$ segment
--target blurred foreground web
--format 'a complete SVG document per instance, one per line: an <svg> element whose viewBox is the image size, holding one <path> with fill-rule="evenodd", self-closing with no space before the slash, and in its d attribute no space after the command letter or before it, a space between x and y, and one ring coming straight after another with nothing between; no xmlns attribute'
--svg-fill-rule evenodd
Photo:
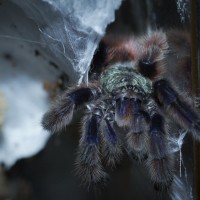
<svg viewBox="0 0 200 200"><path fill-rule="evenodd" d="M57 80L58 76L62 73L69 75L69 81L80 83L83 81L87 82L87 71L94 53L99 41L104 34L108 24L114 21L115 11L121 5L121 0L113 0L109 1L105 0L100 1L70 0L64 1L60 0L56 1L36 0L23 0L15 1L10 0L3 2L0 8L0 40L1 44L0 51L1 55L0 76L0 91L6 102L7 108L4 114L4 122L2 125L0 149L0 160L6 167L10 167L19 159L29 157L35 154L43 148L50 135L49 133L45 133L40 124L41 119L48 106L48 98L45 90L43 86L45 80L52 82Z"/></svg>

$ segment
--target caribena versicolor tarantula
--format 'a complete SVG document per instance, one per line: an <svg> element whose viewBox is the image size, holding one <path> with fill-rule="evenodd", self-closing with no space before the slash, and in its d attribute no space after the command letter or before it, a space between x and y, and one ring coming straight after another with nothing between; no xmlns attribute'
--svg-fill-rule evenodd
<svg viewBox="0 0 200 200"><path fill-rule="evenodd" d="M96 71L98 75L86 85L77 86L70 89L64 93L44 116L42 123L44 128L54 133L60 131L70 123L72 119L74 111L86 104L87 110L82 121L82 128L81 135L76 163L78 173L86 183L97 183L103 181L107 176L103 166L104 163L113 167L120 159L124 148L131 155L136 156L140 161L147 155L146 162L151 178L155 185L161 188L167 188L173 180L173 159L169 151L167 140L167 121L164 116L171 118L175 121L182 127L192 133L193 137L200 140L200 122L198 114L193 109L172 86L165 74L166 65L164 61L168 48L166 36L162 31L156 31L149 35L136 39L127 39L115 42L111 41L101 56L102 64ZM124 129L123 134L119 133L119 129Z"/></svg>

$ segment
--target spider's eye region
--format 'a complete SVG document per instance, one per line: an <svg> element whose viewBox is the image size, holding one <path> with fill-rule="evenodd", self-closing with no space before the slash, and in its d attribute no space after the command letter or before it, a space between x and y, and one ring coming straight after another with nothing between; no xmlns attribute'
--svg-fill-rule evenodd
<svg viewBox="0 0 200 200"><path fill-rule="evenodd" d="M156 62L153 62L149 60L140 60L139 63L139 67L142 68L147 69L145 70L150 70L150 68L153 69L151 68L155 68Z"/></svg>
<svg viewBox="0 0 200 200"><path fill-rule="evenodd" d="M138 64L138 66L140 73L141 73L145 76L148 77L152 77L156 75L157 71L156 62L152 62L149 60L140 60Z"/></svg>
<svg viewBox="0 0 200 200"><path fill-rule="evenodd" d="M135 102L140 104L142 101L139 96L136 97L129 97L131 98L125 97L120 97L116 99L116 103L119 103L121 101L125 102L126 101L130 102L128 101L133 102Z"/></svg>

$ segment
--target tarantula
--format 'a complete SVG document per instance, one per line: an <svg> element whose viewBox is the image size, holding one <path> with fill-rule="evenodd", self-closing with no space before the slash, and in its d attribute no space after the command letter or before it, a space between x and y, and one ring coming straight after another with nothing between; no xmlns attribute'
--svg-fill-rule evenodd
<svg viewBox="0 0 200 200"><path fill-rule="evenodd" d="M174 165L172 156L169 152L167 140L167 122L166 117L170 117L178 124L185 129L192 133L193 137L198 140L200 139L200 120L198 115L191 105L182 98L180 94L172 85L165 75L166 64L165 63L165 58L168 51L168 44L165 33L161 31L155 31L151 35L147 35L138 39L131 38L114 41L105 39L100 49L103 50L98 58L94 68L91 68L91 81L86 85L76 86L69 89L64 93L44 116L42 122L44 128L54 133L60 131L70 123L73 116L73 112L83 105L86 105L87 110L82 121L82 128L76 164L78 173L86 183L97 183L103 181L107 176L102 163L112 166L119 162L124 148L131 155L133 155L140 160L144 159L147 155L146 162L151 178L155 185L161 188L167 188L173 180ZM124 130L122 134L119 133L120 128Z"/></svg>

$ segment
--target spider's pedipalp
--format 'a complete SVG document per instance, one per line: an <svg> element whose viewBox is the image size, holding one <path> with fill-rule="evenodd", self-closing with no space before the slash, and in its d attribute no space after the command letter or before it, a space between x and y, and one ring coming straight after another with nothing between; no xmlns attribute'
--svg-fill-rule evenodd
<svg viewBox="0 0 200 200"><path fill-rule="evenodd" d="M145 142L145 138L146 140L145 134L147 130L147 125L149 120L149 116L147 112L144 111L141 104L142 100L139 95L137 96L123 97L119 98L116 100L115 113L115 121L117 122L118 126L124 127L128 127L129 131L126 136L126 149L128 153L128 154L133 155L133 157L139 160L144 160L142 159L146 157ZM128 93L127 96L129 96Z"/></svg>
<svg viewBox="0 0 200 200"><path fill-rule="evenodd" d="M200 120L199 116L189 104L181 99L180 98L179 94L173 89L167 80L162 79L156 82L155 81L154 88L155 96L159 104L161 104L177 122L178 123L187 130L191 131L191 134L192 132L194 138L200 140Z"/></svg>
<svg viewBox="0 0 200 200"><path fill-rule="evenodd" d="M147 137L146 133L142 132L139 132L129 131L126 136L126 144L127 144L126 148L127 152L130 156L136 160L141 161L145 160L147 157L147 151L146 147Z"/></svg>
<svg viewBox="0 0 200 200"><path fill-rule="evenodd" d="M164 122L163 117L159 114L154 114L152 117L150 125L149 135L148 142L148 150L149 154L147 162L147 166L148 166L152 181L153 181L157 189L160 190L166 189L170 186L172 181L173 181L173 160L169 154L167 145L164 127Z"/></svg>
<svg viewBox="0 0 200 200"><path fill-rule="evenodd" d="M127 96L119 98L116 100L115 115L115 120L120 127L125 126L127 126L135 129L135 132L143 132L146 126L146 121L148 121L148 115L143 109L141 105L141 101L139 97L125 97Z"/></svg>
<svg viewBox="0 0 200 200"><path fill-rule="evenodd" d="M96 86L92 85L88 87L79 87L72 89L68 91L59 98L53 105L50 109L44 116L42 120L42 124L44 128L52 132L53 133L58 132L64 128L71 122L73 115L74 109L76 109L82 105L83 104L94 99L98 98L100 94L100 90L101 89Z"/></svg>
<svg viewBox="0 0 200 200"><path fill-rule="evenodd" d="M79 148L76 161L76 171L78 175L82 178L83 183L90 185L91 184L96 184L103 181L107 178L107 174L104 172L100 157L99 144L99 125L100 120L98 115L89 114L84 117L83 121L82 134L79 144Z"/></svg>
<svg viewBox="0 0 200 200"><path fill-rule="evenodd" d="M148 127L149 117L148 113L145 111L144 111L142 106L140 100L136 99L132 99L131 102L131 111L132 109L131 118L131 123L130 130L127 134L126 137L127 149L128 153L134 155L135 158L141 161L142 159L143 161L145 157L146 159L146 139L147 139L146 135Z"/></svg>
<svg viewBox="0 0 200 200"><path fill-rule="evenodd" d="M102 144L102 154L104 158L107 165L113 167L117 163L120 161L122 154L122 150L120 142L115 130L113 126L113 123L106 119L103 119L101 123Z"/></svg>

